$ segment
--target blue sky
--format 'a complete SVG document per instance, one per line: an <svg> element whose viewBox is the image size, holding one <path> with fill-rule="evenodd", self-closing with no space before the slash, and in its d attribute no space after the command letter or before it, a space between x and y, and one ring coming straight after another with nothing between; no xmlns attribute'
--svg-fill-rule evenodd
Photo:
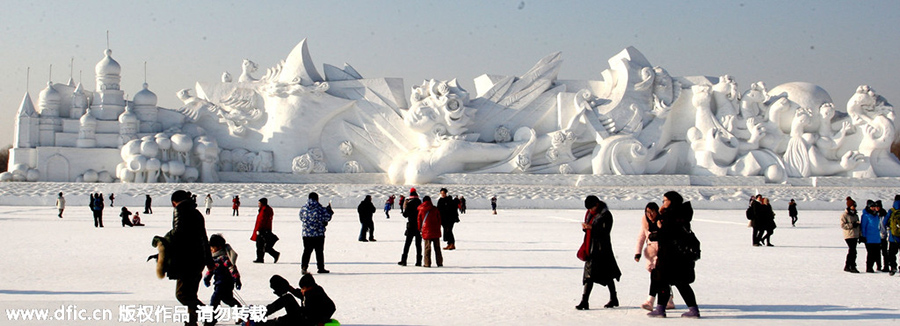
<svg viewBox="0 0 900 326"><path fill-rule="evenodd" d="M70 60L74 59L74 78L93 90L93 66L103 57L108 29L114 58L122 65L122 88L129 96L139 91L144 80L143 65L147 61L147 80L163 107L177 107L180 103L173 93L181 88L192 88L196 81L218 81L223 71L239 74L241 59L248 58L258 63L262 71L282 60L299 41L307 37L315 65L349 63L366 78L403 77L407 88L427 78L444 79L456 78L474 94L472 79L482 74L521 75L543 56L560 50L564 61L559 79L601 79L600 72L608 67L607 60L627 46L636 46L653 64L664 67L674 76L730 74L736 78L742 91L752 82L763 80L770 89L784 82L805 81L823 86L841 109L859 84L868 84L891 102L900 101L900 79L896 78L900 65L900 27L895 18L900 14L900 1L545 1L523 0L473 1L264 1L248 2L208 1L85 1L7 2L0 15L0 114L9 118L0 120L0 145L12 144L15 112L26 90L26 67L31 67L29 90L34 100L46 83L51 63L53 82L65 82L70 76Z"/></svg>

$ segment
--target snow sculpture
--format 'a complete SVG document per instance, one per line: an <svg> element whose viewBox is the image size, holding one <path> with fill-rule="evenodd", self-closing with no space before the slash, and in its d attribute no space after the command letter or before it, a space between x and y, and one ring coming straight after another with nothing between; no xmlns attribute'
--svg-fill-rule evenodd
<svg viewBox="0 0 900 326"><path fill-rule="evenodd" d="M255 173L238 179L256 178L258 173L300 174L319 173L383 173L394 184L424 184L448 173L590 174L599 175L681 174L708 176L762 176L770 183L817 176L900 177L900 160L889 149L900 146L898 111L866 84L858 87L844 109L836 106L827 91L811 83L795 82L768 88L762 80L749 84L744 90L733 75L672 77L664 67L655 66L635 48L628 47L608 60L609 66L597 80L566 80L557 78L562 62L561 53L551 53L520 76L483 75L477 78L472 95L454 80L427 80L406 90L399 78L365 78L349 64L324 66L322 75L317 70L304 39L282 61L259 73L259 65L248 59L242 61L240 75L235 79L227 72L175 94L184 104L176 109L160 108L147 84L128 102L120 88L121 68L108 49L96 67L96 90L87 92L82 85L49 83L40 93L37 110L29 94L25 94L16 118L16 141L10 160L12 171L0 174L0 182L37 180L103 182L217 182L236 173Z"/></svg>

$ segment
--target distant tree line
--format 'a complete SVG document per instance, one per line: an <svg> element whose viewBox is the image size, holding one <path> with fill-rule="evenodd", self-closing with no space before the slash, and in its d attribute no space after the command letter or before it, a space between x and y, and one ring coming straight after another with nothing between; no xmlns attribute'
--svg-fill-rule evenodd
<svg viewBox="0 0 900 326"><path fill-rule="evenodd" d="M9 154L10 150L12 147L12 145L7 145L0 150L0 172L4 172L8 171Z"/></svg>

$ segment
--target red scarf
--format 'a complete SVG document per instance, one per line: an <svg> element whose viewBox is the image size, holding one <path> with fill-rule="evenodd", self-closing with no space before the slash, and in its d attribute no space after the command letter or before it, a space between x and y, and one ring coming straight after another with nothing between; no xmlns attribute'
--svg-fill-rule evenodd
<svg viewBox="0 0 900 326"><path fill-rule="evenodd" d="M591 239L591 229L585 229L585 234L583 242L577 253L577 257L582 261L586 261L590 255ZM589 209L586 213L584 220L588 224L592 224L593 219Z"/></svg>

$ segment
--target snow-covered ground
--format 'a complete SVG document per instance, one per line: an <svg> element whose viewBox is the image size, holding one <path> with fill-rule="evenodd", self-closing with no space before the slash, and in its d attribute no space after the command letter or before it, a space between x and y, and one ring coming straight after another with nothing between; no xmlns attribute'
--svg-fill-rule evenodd
<svg viewBox="0 0 900 326"><path fill-rule="evenodd" d="M846 248L838 225L839 211L813 211L802 203L798 227L791 228L785 207L776 207L779 226L773 237L774 247L751 247L747 223L742 210L697 210L693 226L702 243L703 256L697 265L697 281L693 284L703 317L700 321L681 320L678 316L685 311L682 299L676 295L677 309L670 311L670 320L650 320L639 306L647 297L649 277L644 262L633 262L641 211L620 209L611 201L615 222L612 241L623 275L618 287L621 308L602 309L608 297L604 287L595 287L589 311L575 311L581 292L582 263L574 256L582 237L580 222L585 213L577 205L566 210L500 209L498 216L485 209L469 209L455 229L458 250L444 252L444 268L402 267L397 265L402 248L404 221L395 209L390 220L376 213L376 242L358 243L359 224L355 209L338 209L328 228L325 247L326 267L332 274L314 276L338 306L335 317L345 325L481 325L666 324L709 323L717 325L801 324L870 325L896 323L900 316L897 303L898 276L890 277L886 273L850 274L842 271ZM4 309L27 308L59 309L61 305L76 305L78 309L110 309L117 318L120 305L176 305L173 281L156 279L153 263L144 260L156 250L150 246L151 237L164 234L170 227L172 208L165 205L165 198L156 198L153 216L142 214L146 227L122 228L116 215L120 204L106 209L104 229L93 228L89 211L79 198L71 198L63 219L57 218L55 209L48 206L0 206L0 236L3 240L0 285L0 304ZM295 284L300 276L301 241L297 207L275 207L274 231L282 238L275 248L283 253L279 263L253 264L255 246L249 239L255 218L255 200L245 198L241 216L232 218L230 207L216 206L206 220L208 233L221 233L241 255L238 264L245 288L237 293L249 303L266 304L275 298L268 286L269 276L279 273ZM11 321L3 314L0 325L71 325L74 321L34 322ZM200 286L200 299L207 303L213 289ZM865 265L864 248L860 248L858 264ZM87 325L119 324L115 322L83 322Z"/></svg>

